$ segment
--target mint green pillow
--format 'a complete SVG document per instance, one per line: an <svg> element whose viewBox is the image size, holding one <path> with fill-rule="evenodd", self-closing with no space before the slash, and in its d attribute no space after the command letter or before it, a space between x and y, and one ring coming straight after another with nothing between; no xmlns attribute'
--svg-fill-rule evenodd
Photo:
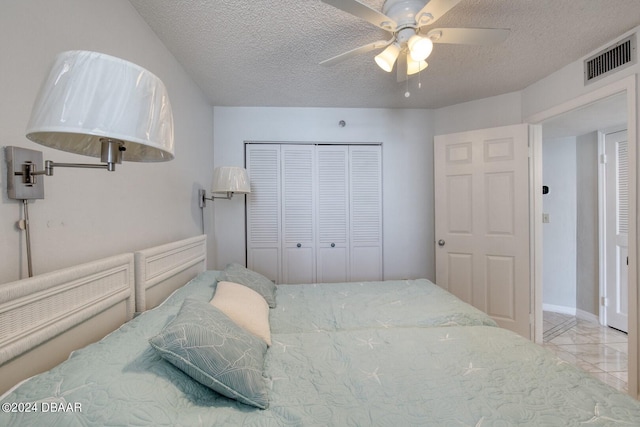
<svg viewBox="0 0 640 427"><path fill-rule="evenodd" d="M267 346L263 340L244 330L218 309L207 302L188 298L184 302L175 318L157 335L149 339L151 346L166 360L200 383L229 398L263 409L268 408L268 394L263 372L263 367Z"/></svg>
<svg viewBox="0 0 640 427"><path fill-rule="evenodd" d="M276 286L273 281L264 276L241 265L236 263L231 263L226 266L222 280L242 284L252 289L260 294L267 302L270 308L276 308Z"/></svg>

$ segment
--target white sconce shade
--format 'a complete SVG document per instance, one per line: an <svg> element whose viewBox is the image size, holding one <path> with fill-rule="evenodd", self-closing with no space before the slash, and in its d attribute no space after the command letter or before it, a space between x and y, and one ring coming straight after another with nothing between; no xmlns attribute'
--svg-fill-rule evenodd
<svg viewBox="0 0 640 427"><path fill-rule="evenodd" d="M426 61L414 61L409 55L407 58L407 75L412 75L417 73L427 68L428 64Z"/></svg>
<svg viewBox="0 0 640 427"><path fill-rule="evenodd" d="M168 161L174 159L174 143L172 111L166 88L160 79L142 67L121 59L95 52L81 51L68 51L57 55L48 77L44 82L34 105L26 133L27 138L37 143L64 151L101 158L102 140L115 140L121 144L122 160L142 162Z"/></svg>
<svg viewBox="0 0 640 427"><path fill-rule="evenodd" d="M241 167L231 166L215 167L212 185L212 193L234 193L245 194L251 192L249 178L246 170Z"/></svg>
<svg viewBox="0 0 640 427"><path fill-rule="evenodd" d="M393 68L395 62L400 52L400 47L394 42L374 58L376 62L380 68L387 72L391 72Z"/></svg>
<svg viewBox="0 0 640 427"><path fill-rule="evenodd" d="M426 59L431 53L433 48L433 43L430 38L426 37L422 37L416 34L411 36L408 42L408 46L410 53L411 58L415 61L422 61Z"/></svg>

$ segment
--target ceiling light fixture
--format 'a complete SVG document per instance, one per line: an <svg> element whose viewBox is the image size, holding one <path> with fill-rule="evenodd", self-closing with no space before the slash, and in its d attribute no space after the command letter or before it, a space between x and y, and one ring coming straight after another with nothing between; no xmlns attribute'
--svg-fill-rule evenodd
<svg viewBox="0 0 640 427"><path fill-rule="evenodd" d="M433 43L431 39L427 37L423 37L416 34L413 34L408 41L407 45L409 49L411 59L415 61L423 61L431 54L433 47Z"/></svg>
<svg viewBox="0 0 640 427"><path fill-rule="evenodd" d="M393 70L394 64L396 60L400 53L400 47L397 43L393 43L384 50L379 54L374 57L375 61L381 69L387 72L391 72Z"/></svg>
<svg viewBox="0 0 640 427"><path fill-rule="evenodd" d="M415 61L409 56L407 59L407 75L412 75L422 71L427 68L428 64L426 61Z"/></svg>

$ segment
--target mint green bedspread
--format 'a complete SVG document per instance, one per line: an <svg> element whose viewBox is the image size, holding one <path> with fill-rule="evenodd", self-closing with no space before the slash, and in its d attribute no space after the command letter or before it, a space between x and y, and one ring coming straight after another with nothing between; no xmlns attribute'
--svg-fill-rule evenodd
<svg viewBox="0 0 640 427"><path fill-rule="evenodd" d="M270 323L272 331L278 333L345 330L368 328L389 328L411 326L461 326L478 325L497 326L495 322L486 314L462 301L426 279L372 282L363 282L291 285L279 285L276 293L277 307L270 311Z"/></svg>
<svg viewBox="0 0 640 427"><path fill-rule="evenodd" d="M76 352L63 364L30 380L3 396L2 404L37 402L37 408L49 408L48 412L0 412L0 426L138 426L382 426L583 426L640 425L640 403L602 383L588 374L562 361L546 350L510 332L494 326L476 325L442 327L424 324L420 326L407 324L346 328L353 319L345 316L334 330L315 329L302 332L272 330L272 346L267 352L263 374L269 387L269 409L262 410L230 400L202 386L158 356L147 342L174 316L186 295L209 300L214 292L216 272L207 272L180 289L161 306L137 317L101 341ZM75 410L51 413L50 407L54 405ZM279 288L278 303L280 308L292 307L282 300L283 294ZM362 321L378 320L376 316L366 314ZM377 308L386 316L393 317L390 312ZM282 321L285 311L276 316Z"/></svg>

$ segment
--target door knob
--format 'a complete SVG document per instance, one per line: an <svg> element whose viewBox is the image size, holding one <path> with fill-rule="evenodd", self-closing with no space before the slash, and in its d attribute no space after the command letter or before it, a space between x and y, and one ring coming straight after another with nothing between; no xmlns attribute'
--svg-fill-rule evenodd
<svg viewBox="0 0 640 427"><path fill-rule="evenodd" d="M438 244L441 248L442 247L445 245L445 241L442 239L441 238L438 242Z"/></svg>
<svg viewBox="0 0 640 427"><path fill-rule="evenodd" d="M302 246L301 243L297 243L296 247L297 246L299 248Z"/></svg>
<svg viewBox="0 0 640 427"><path fill-rule="evenodd" d="M332 248L335 247L335 243L331 243L331 245L330 245Z"/></svg>

